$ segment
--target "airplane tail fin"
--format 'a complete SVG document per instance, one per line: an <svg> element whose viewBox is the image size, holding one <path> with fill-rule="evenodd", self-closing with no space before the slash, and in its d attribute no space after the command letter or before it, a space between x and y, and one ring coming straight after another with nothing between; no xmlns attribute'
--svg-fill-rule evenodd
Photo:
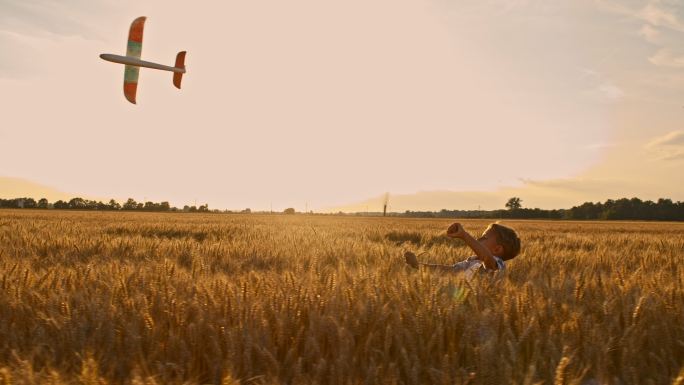
<svg viewBox="0 0 684 385"><path fill-rule="evenodd" d="M185 64L184 64L186 53L186 51L182 51L177 54L176 58L175 67L185 69ZM180 89L181 87L181 82L183 74L184 73L174 72L173 77L173 83L176 88Z"/></svg>

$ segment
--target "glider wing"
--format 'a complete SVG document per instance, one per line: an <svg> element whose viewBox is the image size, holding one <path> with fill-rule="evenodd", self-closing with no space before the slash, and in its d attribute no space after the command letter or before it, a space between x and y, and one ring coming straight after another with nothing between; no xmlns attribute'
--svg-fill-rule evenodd
<svg viewBox="0 0 684 385"><path fill-rule="evenodd" d="M126 56L139 59L141 57L144 25L146 17L138 17L132 23L129 32L127 47ZM125 66L124 81L124 93L127 100L136 105L136 98L137 86L139 75L139 67L127 65Z"/></svg>

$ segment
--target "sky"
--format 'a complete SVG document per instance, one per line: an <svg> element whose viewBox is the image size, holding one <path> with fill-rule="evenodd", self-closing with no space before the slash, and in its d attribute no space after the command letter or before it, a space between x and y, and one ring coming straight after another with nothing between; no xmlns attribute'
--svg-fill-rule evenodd
<svg viewBox="0 0 684 385"><path fill-rule="evenodd" d="M510 196L521 196L524 207L563 208L589 201L631 197L684 200L681 172L684 165L684 4L669 0L497 0L257 0L205 1L191 5L182 1L0 0L0 197L80 196L99 199L170 201L172 205L203 204L222 209L282 210L287 207L323 211L381 210L382 198L389 191L391 211L454 209L501 209ZM125 54L129 24L138 16L147 16L141 59L171 65L178 50L188 51L182 91L172 87L172 73L141 69L136 106L127 102L122 94L123 66L100 60L99 53Z"/></svg>

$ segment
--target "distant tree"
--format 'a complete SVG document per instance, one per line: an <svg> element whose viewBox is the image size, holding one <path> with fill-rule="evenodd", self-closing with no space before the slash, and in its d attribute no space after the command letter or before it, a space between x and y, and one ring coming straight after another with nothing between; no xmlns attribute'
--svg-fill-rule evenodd
<svg viewBox="0 0 684 385"><path fill-rule="evenodd" d="M251 209L249 208L247 208L243 210L240 212L243 213L250 214L251 213Z"/></svg>
<svg viewBox="0 0 684 385"><path fill-rule="evenodd" d="M143 209L149 211L158 211L159 207L159 205L153 202L149 201L147 202L145 202Z"/></svg>
<svg viewBox="0 0 684 385"><path fill-rule="evenodd" d="M119 210L121 209L121 205L116 201L117 200L111 199L107 205L109 210Z"/></svg>
<svg viewBox="0 0 684 385"><path fill-rule="evenodd" d="M54 208L57 209L68 209L69 207L68 203L62 200L57 200L53 205Z"/></svg>
<svg viewBox="0 0 684 385"><path fill-rule="evenodd" d="M210 211L208 209L208 204L203 204L205 205L200 205L198 209L199 212L206 212Z"/></svg>
<svg viewBox="0 0 684 385"><path fill-rule="evenodd" d="M169 202L165 201L160 203L159 208L162 211L169 211L171 208Z"/></svg>
<svg viewBox="0 0 684 385"><path fill-rule="evenodd" d="M193 212L191 213L197 212L197 207L193 205L194 206L190 206L189 208L189 212Z"/></svg>
<svg viewBox="0 0 684 385"><path fill-rule="evenodd" d="M661 198L657 200L655 211L656 209L656 218L662 220L673 220L677 218L676 211L676 206L671 199Z"/></svg>
<svg viewBox="0 0 684 385"><path fill-rule="evenodd" d="M295 214L295 209L293 208L287 208L283 211L285 215L286 214L290 214L288 215Z"/></svg>
<svg viewBox="0 0 684 385"><path fill-rule="evenodd" d="M23 207L26 208L36 208L37 206L37 202L32 198L25 198L23 202Z"/></svg>
<svg viewBox="0 0 684 385"><path fill-rule="evenodd" d="M41 198L38 202L37 204L37 208L42 209L47 209L49 204L48 200L45 198Z"/></svg>
<svg viewBox="0 0 684 385"><path fill-rule="evenodd" d="M522 208L522 200L518 197L513 197L509 199L505 205L505 207L509 209L510 210L517 210L521 208Z"/></svg>
<svg viewBox="0 0 684 385"><path fill-rule="evenodd" d="M85 200L79 197L75 197L77 198L72 198L68 203L68 208L73 209L84 209L86 208L86 204Z"/></svg>
<svg viewBox="0 0 684 385"><path fill-rule="evenodd" d="M128 198L128 200L122 205L123 210L136 210L138 206L137 202L132 198Z"/></svg>

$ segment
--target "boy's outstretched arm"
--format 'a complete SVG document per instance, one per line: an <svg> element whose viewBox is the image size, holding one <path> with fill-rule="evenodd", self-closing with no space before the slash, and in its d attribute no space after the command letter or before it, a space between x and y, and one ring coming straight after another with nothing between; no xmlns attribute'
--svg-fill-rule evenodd
<svg viewBox="0 0 684 385"><path fill-rule="evenodd" d="M407 251L404 255L407 264L416 269L417 269L421 266L432 269L440 270L448 272L454 272L454 267L455 266L451 265L431 264L427 263L418 262L417 257L413 252Z"/></svg>
<svg viewBox="0 0 684 385"><path fill-rule="evenodd" d="M493 270L497 270L498 266L492 253L487 248L465 231L460 223L452 223L447 230L447 236L453 238L460 238L467 244L484 264L487 269Z"/></svg>

